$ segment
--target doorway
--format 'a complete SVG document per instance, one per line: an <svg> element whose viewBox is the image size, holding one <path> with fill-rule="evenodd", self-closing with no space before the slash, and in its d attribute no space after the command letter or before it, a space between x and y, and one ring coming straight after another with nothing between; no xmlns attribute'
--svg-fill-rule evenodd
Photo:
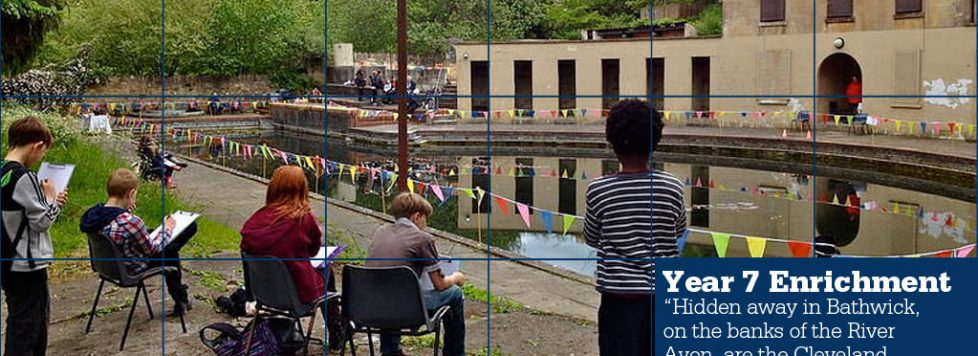
<svg viewBox="0 0 978 356"><path fill-rule="evenodd" d="M819 97L816 109L819 114L826 113L832 115L838 114L843 115L850 114L849 105L845 96L847 87L851 82L853 78L858 78L860 82L864 82L860 65L853 57L845 53L835 53L824 59L819 67L818 74L818 93Z"/></svg>

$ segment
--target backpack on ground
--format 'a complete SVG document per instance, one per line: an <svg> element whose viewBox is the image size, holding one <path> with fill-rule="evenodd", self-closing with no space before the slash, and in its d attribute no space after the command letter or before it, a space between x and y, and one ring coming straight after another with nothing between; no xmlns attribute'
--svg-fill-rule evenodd
<svg viewBox="0 0 978 356"><path fill-rule="evenodd" d="M13 199L13 196L16 184L23 175L30 171L17 161L0 161L0 199L2 199L1 207L4 212L11 211L20 211L22 215L21 222L17 229L16 236L9 236L5 227L0 229L0 253L3 259L0 265L0 271L4 274L8 273L11 269L13 263L12 259L16 257L16 248L25 234L28 221L23 207ZM30 254L30 246L28 246L28 254Z"/></svg>
<svg viewBox="0 0 978 356"><path fill-rule="evenodd" d="M255 317L242 331L227 323L217 323L211 324L201 329L200 334L201 341L218 356L273 356L279 354L279 345L267 319Z"/></svg>

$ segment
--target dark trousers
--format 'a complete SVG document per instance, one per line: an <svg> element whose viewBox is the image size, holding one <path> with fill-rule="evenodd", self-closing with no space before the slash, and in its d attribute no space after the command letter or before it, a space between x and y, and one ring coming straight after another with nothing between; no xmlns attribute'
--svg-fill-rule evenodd
<svg viewBox="0 0 978 356"><path fill-rule="evenodd" d="M50 300L47 269L30 272L10 272L3 275L2 282L8 309L6 323L6 338L4 346L5 356L18 356L25 355L42 356L46 354L48 334L48 326L50 319Z"/></svg>
<svg viewBox="0 0 978 356"><path fill-rule="evenodd" d="M450 309L443 319L444 335L442 354L446 356L465 356L464 346L465 334L464 301L462 290L457 286L453 286L442 291L428 291L423 295L425 304L429 309L429 314L433 314L437 309L447 305ZM381 343L380 347L382 355L401 354L400 335L381 333L380 338Z"/></svg>
<svg viewBox="0 0 978 356"><path fill-rule="evenodd" d="M599 345L601 356L615 356L652 355L652 323L653 309L651 296L619 296L608 294L602 294L598 315Z"/></svg>
<svg viewBox="0 0 978 356"><path fill-rule="evenodd" d="M197 232L197 223L193 223L172 241L166 245L164 251L160 254L151 257L155 259L159 258L176 259L167 261L151 260L149 263L149 268L164 266L173 266L178 268L175 272L166 272L164 277L167 290L171 297L176 301L185 302L189 300L189 296L187 291L188 287L182 284L182 270L179 258L179 252L183 247Z"/></svg>

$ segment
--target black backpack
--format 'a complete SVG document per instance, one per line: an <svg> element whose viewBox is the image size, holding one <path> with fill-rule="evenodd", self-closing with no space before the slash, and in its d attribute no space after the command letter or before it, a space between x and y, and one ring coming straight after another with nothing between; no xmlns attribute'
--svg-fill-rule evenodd
<svg viewBox="0 0 978 356"><path fill-rule="evenodd" d="M24 209L20 204L13 200L13 196L16 184L23 175L29 173L28 169L18 162L14 161L0 161L0 195L2 211L20 211L23 217L15 235L12 239L8 234L6 228L0 228L0 253L3 259L0 272L7 274L11 269L17 246L24 235L28 223ZM30 254L30 249L28 246L28 254Z"/></svg>

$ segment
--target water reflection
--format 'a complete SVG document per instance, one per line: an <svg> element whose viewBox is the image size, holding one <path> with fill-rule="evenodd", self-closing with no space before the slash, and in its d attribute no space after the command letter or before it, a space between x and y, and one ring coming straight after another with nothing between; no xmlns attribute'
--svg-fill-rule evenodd
<svg viewBox="0 0 978 356"><path fill-rule="evenodd" d="M810 242L814 236L833 236L844 254L874 256L913 254L955 248L974 241L975 209L973 202L837 177L811 177L801 173L739 168L710 163L702 157L685 160L681 158L657 160L657 168L669 171L687 183L686 194L691 226L713 231L769 238ZM505 211L490 197L484 198L481 205L467 198L439 202L430 189L421 191L438 206L431 225L480 241L490 240L486 226L492 226L491 244L534 258L583 258L595 256L594 251L585 245L579 235L581 228L579 223L572 225L567 236L561 236L561 222L556 219L546 226L543 211L583 215L587 183L594 177L617 173L618 165L612 156L603 158L492 156L492 166L487 166L485 157L446 154L426 156L412 161L413 179L446 187L481 188L505 198L540 210L530 210L529 226L512 204ZM270 132L240 140L247 143L262 143L291 152L313 156L328 154L327 160L394 171L394 155L389 152L371 152L362 147L351 147L332 139L324 152L322 138ZM316 191L378 210L385 210L388 198L377 193L391 187L393 177L360 174L354 184L347 173L338 178L337 172L309 171L309 178ZM278 159L226 157L219 152L209 152L212 159L228 166L266 177L282 162ZM698 255L713 255L712 238L707 234L692 234L687 249ZM588 275L593 272L593 263L578 261L549 261L555 265ZM736 257L749 256L747 246L741 241L731 241L727 256ZM769 243L765 255L769 257L792 256L784 244ZM200 154L206 150L187 147L189 153Z"/></svg>

